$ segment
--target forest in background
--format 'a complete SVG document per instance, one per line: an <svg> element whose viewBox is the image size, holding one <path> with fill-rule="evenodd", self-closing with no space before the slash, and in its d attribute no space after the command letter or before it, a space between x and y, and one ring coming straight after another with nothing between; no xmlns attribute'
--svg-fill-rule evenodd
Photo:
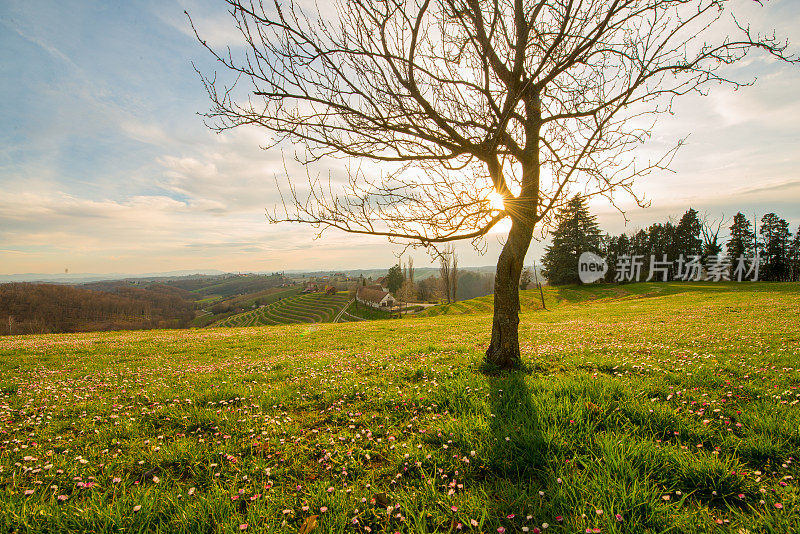
<svg viewBox="0 0 800 534"><path fill-rule="evenodd" d="M280 272L269 275L238 275L188 276L171 279L113 280L86 283L79 286L20 282L0 284L0 335L52 333L163 328L186 328L191 326L201 308L206 304L226 302L232 314L243 311L251 305L243 296L252 296L290 282Z"/></svg>
<svg viewBox="0 0 800 534"><path fill-rule="evenodd" d="M602 231L583 197L575 195L557 212L555 229L551 233L552 242L542 259L542 273L551 285L579 284L578 259L583 252L591 252L604 257L609 268L604 277L604 282L619 282L617 266L620 260L630 262L635 256L641 264L641 280L645 281L651 274L651 256L655 265L665 259L670 265L666 270L666 280L681 280L685 278L679 259L686 263L694 256L704 273L713 264L723 265L723 279L737 279L736 270L741 257L749 268L755 257L759 258L757 279L761 281L800 281L800 226L793 235L787 221L773 212L752 220L740 212L730 219L723 216L716 218L690 208L678 219L654 224L628 234L610 235ZM664 274L660 268L656 280L662 280Z"/></svg>
<svg viewBox="0 0 800 534"><path fill-rule="evenodd" d="M182 328L187 326L195 316L194 301L187 299L186 291L162 284L152 284L145 288L118 284L114 291L102 291L55 284L12 283L0 285L0 335L74 332L106 330L169 328Z"/></svg>

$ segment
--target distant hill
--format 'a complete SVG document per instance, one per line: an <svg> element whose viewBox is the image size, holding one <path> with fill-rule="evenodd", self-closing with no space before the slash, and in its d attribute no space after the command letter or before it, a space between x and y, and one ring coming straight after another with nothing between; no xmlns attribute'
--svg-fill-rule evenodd
<svg viewBox="0 0 800 534"><path fill-rule="evenodd" d="M279 274L267 275L259 275L249 274L247 275L241 275L227 276L212 283L200 284L178 281L167 282L172 286L196 292L207 297L214 296L229 297L254 293L280 286L289 282L289 281Z"/></svg>
<svg viewBox="0 0 800 534"><path fill-rule="evenodd" d="M138 274L110 273L25 273L5 275L0 275L0 283L23 282L46 282L70 284L80 284L97 281L143 279L152 280L183 277L192 277L225 274L221 270L182 270L178 271L159 272Z"/></svg>
<svg viewBox="0 0 800 534"><path fill-rule="evenodd" d="M81 285L80 288L95 291L101 291L123 295L127 295L131 294L132 290L142 289L158 293L164 295L170 295L184 300L191 301L199 300L202 296L198 294L178 287L174 287L165 283L155 282L149 282L141 283L128 280L105 281L93 282Z"/></svg>
<svg viewBox="0 0 800 534"><path fill-rule="evenodd" d="M375 279L386 275L388 271L388 265L386 268L366 269L306 271L285 271L294 277L303 276L310 278L326 276L337 273L341 273L349 277L356 278L362 277ZM439 267L415 267L415 280L421 280L433 276L439 276ZM460 271L467 271L485 273L494 273L496 270L496 266L477 266L473 267L467 266L461 266Z"/></svg>
<svg viewBox="0 0 800 534"><path fill-rule="evenodd" d="M100 291L53 284L12 283L0 285L0 335L74 332L108 330L165 328L185 328L195 316L193 302L182 297L181 290L157 284L148 288L120 285L113 291Z"/></svg>

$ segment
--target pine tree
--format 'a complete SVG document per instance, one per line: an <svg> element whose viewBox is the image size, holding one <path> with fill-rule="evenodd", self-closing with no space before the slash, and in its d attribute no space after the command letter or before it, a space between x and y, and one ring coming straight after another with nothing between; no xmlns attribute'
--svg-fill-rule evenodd
<svg viewBox="0 0 800 534"><path fill-rule="evenodd" d="M586 204L586 200L579 195L574 195L556 215L557 226L552 235L552 245L546 248L546 252L542 260L543 267L542 273L551 285L558 285L574 283L580 283L578 272L578 259L583 252L589 252L600 253L601 233L595 216L591 215Z"/></svg>
<svg viewBox="0 0 800 534"><path fill-rule="evenodd" d="M791 234L788 229L788 223L773 213L768 213L761 218L761 227L759 232L763 238L759 246L761 258L761 270L763 280L781 281L789 278L789 246Z"/></svg>
<svg viewBox="0 0 800 534"><path fill-rule="evenodd" d="M631 237L631 254L639 256L648 256L650 252L648 234L646 230L640 229Z"/></svg>
<svg viewBox="0 0 800 534"><path fill-rule="evenodd" d="M403 273L400 265L396 264L390 268L386 277L386 286L391 294L395 294L399 290L403 283L404 279Z"/></svg>
<svg viewBox="0 0 800 534"><path fill-rule="evenodd" d="M675 236L674 245L677 250L686 257L692 255L698 255L702 254L702 247L703 243L700 237L701 231L701 223L696 210L689 208L681 218L675 230Z"/></svg>
<svg viewBox="0 0 800 534"><path fill-rule="evenodd" d="M789 251L790 279L792 281L800 281L800 224L796 233L789 247Z"/></svg>
<svg viewBox="0 0 800 534"><path fill-rule="evenodd" d="M609 268L605 277L605 282L614 282L616 277L616 269L617 261L619 257L631 254L631 243L628 234L622 234L618 236L607 236L605 240L606 246L604 251L606 262Z"/></svg>
<svg viewBox="0 0 800 534"><path fill-rule="evenodd" d="M745 215L740 212L734 216L733 223L729 228L730 234L730 238L727 244L727 253L731 260L734 264L740 256L748 257L753 255L753 242L754 236L750 222Z"/></svg>

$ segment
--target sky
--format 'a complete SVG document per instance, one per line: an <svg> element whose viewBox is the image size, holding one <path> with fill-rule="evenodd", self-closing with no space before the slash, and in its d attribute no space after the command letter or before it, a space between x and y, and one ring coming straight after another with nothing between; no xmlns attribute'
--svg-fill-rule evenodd
<svg viewBox="0 0 800 534"><path fill-rule="evenodd" d="M221 0L50 1L4 0L0 3L0 273L136 273L199 269L255 271L375 268L394 264L402 248L377 237L360 237L332 231L315 240L315 229L301 225L268 225L264 211L276 204L275 177L285 172L281 149L261 150L269 136L256 128L213 134L197 114L208 109L208 98L193 66L208 74L216 68L208 54L195 39L183 10L188 10L201 33L212 45L236 45L238 35ZM677 101L673 115L663 117L656 126L652 144L665 147L689 136L672 163L672 172L656 173L637 183L636 190L650 202L648 209L637 208L629 198L617 198L625 216L605 201L593 201L591 207L605 232L621 233L679 217L690 206L713 217L730 219L738 210L753 218L771 211L788 220L794 233L800 221L800 68L757 57L738 66L731 73L743 80L757 79L755 85L738 90L715 86L707 97L691 95ZM764 7L742 0L736 8L758 30L775 30L800 52L800 1L770 0ZM495 264L504 235L490 234L482 255L465 243L458 245L461 266ZM546 242L539 231L526 259L526 265L539 260ZM429 264L428 256L421 250L413 254L417 267ZM335 171L345 164L338 160L323 163ZM303 170L290 164L286 168L304 179Z"/></svg>

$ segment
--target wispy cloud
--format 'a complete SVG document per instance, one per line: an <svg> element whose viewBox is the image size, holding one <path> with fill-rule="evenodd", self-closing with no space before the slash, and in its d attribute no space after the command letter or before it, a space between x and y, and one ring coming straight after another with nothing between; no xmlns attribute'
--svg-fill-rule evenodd
<svg viewBox="0 0 800 534"><path fill-rule="evenodd" d="M163 22L189 38L196 39L189 17L205 42L213 48L224 49L228 47L234 48L244 45L243 37L227 10L221 7L224 4L212 4L188 0L177 0L181 9L165 9L161 6L154 7L153 12Z"/></svg>

